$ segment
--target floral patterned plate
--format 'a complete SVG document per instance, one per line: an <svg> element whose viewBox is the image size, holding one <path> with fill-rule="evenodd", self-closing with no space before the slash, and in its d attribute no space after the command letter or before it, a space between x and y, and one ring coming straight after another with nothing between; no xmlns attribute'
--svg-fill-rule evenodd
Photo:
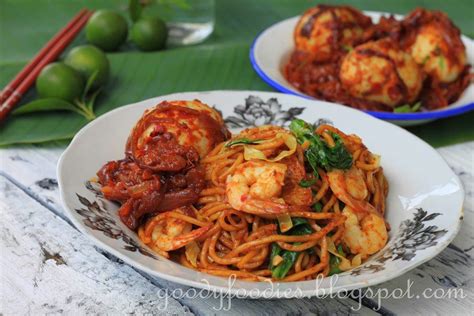
<svg viewBox="0 0 474 316"><path fill-rule="evenodd" d="M225 293L237 294L241 297L264 298L314 296L344 290L350 290L380 283L396 277L432 258L444 249L455 236L459 229L463 214L462 209L464 194L460 181L434 149L405 130L348 107L276 93L249 91L212 91L180 93L160 97L121 107L102 116L85 126L74 138L61 157L58 166L58 177L62 202L74 224L96 244L132 266L158 277L189 286ZM157 255L140 242L135 233L121 223L116 213L118 206L104 199L96 186L89 181L105 162L123 157L125 143L130 130L145 110L164 100L187 100L198 99L220 110L228 126L235 132L243 128L265 124L288 125L293 118L298 117L317 124L323 122L333 124L345 132L358 134L371 151L381 155L383 167L390 186L387 204L387 219L391 227L389 242L386 247L358 268L317 281L279 283L234 281L194 271Z"/></svg>
<svg viewBox="0 0 474 316"><path fill-rule="evenodd" d="M293 38L293 30L300 16L296 16L277 23L269 27L260 33L255 39L250 50L250 59L253 67L257 73L264 81L277 90L282 92L301 96L307 98L313 99L313 98L299 91L288 82L283 75L282 69L287 62L294 47ZM426 123L434 120L462 114L474 110L474 84L471 83L456 102L452 103L448 107L437 110L413 113L396 113L372 111L365 111L378 118L383 119L402 126L417 125ZM466 47L468 62L474 66L474 41L468 37L463 35L462 40ZM374 22L378 21L382 15L390 15L387 13L364 11L365 14L371 17ZM395 15L398 20L404 16Z"/></svg>

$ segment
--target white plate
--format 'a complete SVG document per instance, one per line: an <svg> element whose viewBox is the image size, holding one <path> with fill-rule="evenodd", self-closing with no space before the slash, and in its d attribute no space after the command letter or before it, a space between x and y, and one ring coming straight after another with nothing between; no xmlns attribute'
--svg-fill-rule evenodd
<svg viewBox="0 0 474 316"><path fill-rule="evenodd" d="M102 116L85 126L74 138L61 157L58 166L58 177L62 202L72 222L97 245L129 264L152 275L185 285L226 293L238 294L242 297L272 298L322 295L341 290L350 290L380 283L396 277L432 258L444 249L456 235L460 226L464 193L459 179L432 147L403 129L351 108L320 101L309 100L286 94L250 91L212 91L179 93L147 100L116 109ZM198 99L220 110L233 132L252 125L273 124L287 125L295 116L311 122L322 120L332 123L346 133L355 133L361 137L370 150L381 155L383 168L390 186L387 204L387 219L392 229L387 246L363 265L351 271L323 279L318 283L311 281L272 284L241 281L236 281L230 288L227 279L200 273L156 255L139 241L135 233L122 224L117 215L117 205L102 199L87 183L105 162L123 158L126 139L131 129L145 110L164 100L187 100Z"/></svg>
<svg viewBox="0 0 474 316"><path fill-rule="evenodd" d="M307 98L315 99L299 91L290 84L283 75L282 71L287 62L294 47L293 36L293 32L299 16L284 20L273 25L266 29L255 38L250 50L250 57L252 65L256 72L264 81L277 90L285 93L297 95ZM463 93L459 99L445 108L431 111L414 113L396 113L372 111L364 111L370 114L381 119L388 120L396 124L404 126L423 124L434 120L462 114L469 111L474 110L474 84L471 83ZM474 65L474 41L463 35L462 40L466 47L467 55L469 64ZM382 15L388 16L388 13L364 11L365 14L371 17L373 22L376 23ZM403 17L395 15L398 20Z"/></svg>

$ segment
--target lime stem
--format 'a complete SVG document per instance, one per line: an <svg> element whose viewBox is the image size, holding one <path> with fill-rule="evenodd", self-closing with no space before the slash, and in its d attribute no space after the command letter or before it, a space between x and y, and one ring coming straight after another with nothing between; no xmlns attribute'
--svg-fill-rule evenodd
<svg viewBox="0 0 474 316"><path fill-rule="evenodd" d="M96 116L92 109L89 108L82 102L79 101L74 104L78 107L78 112L82 115L89 121L95 120Z"/></svg>

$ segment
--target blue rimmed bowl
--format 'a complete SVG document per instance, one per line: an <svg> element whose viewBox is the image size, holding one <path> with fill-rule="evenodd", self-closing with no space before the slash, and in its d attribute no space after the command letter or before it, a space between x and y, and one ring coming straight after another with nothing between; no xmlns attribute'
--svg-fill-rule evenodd
<svg viewBox="0 0 474 316"><path fill-rule="evenodd" d="M261 32L255 39L250 50L250 59L253 67L257 73L264 81L277 90L285 93L299 96L310 99L314 98L299 91L288 82L283 74L283 69L287 62L294 48L293 36L293 32L299 17L299 16L284 20L273 25ZM472 82L457 101L444 108L435 110L413 113L397 113L373 111L364 111L375 117L403 126L420 125L438 119L450 117L458 115L474 110L474 85ZM474 63L474 41L463 35L462 40L466 47L468 61L472 66ZM372 12L366 11L363 13L370 16L375 23L384 15L389 15L388 13ZM396 16L398 19L402 16Z"/></svg>

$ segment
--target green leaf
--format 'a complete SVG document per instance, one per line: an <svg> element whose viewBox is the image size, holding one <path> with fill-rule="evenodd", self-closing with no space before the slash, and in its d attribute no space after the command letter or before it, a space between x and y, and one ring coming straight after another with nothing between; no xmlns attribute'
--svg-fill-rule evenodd
<svg viewBox="0 0 474 316"><path fill-rule="evenodd" d="M108 55L111 63L111 79L103 90L95 108L97 114L102 114L120 106L165 94L186 91L199 91L221 89L274 91L256 75L248 60L249 45L260 31L281 20L300 14L310 6L307 0L286 1L282 0L240 0L220 0L215 2L215 29L210 38L200 45L150 53L142 53L126 48ZM4 87L55 33L60 29L83 7L96 10L106 8L123 11L124 2L115 0L80 0L60 1L26 0L19 1L5 0L0 3L0 38L2 43L0 51L0 87ZM81 116L67 111L56 111L17 116L10 116L0 127L0 146L21 143L34 143L70 139L88 121ZM474 112L455 117L436 121L425 125L406 128L436 147L473 140L472 122L474 118ZM470 0L460 0L456 3L439 0L434 0L429 6L447 12L465 34L473 36L474 20L462 10L471 4ZM382 10L397 13L405 13L414 8L413 0L384 2ZM382 11L380 3L372 0L347 0L348 4L367 10ZM82 31L67 49L87 43ZM29 90L22 101L24 105L37 97L33 88ZM156 4L145 9L151 13L161 15ZM180 12L173 7L172 14ZM265 12L256 18L256 12Z"/></svg>
<svg viewBox="0 0 474 316"><path fill-rule="evenodd" d="M272 276L277 279L281 279L285 277L288 272L294 264L300 252L289 251L287 250L283 250L279 247L277 243L272 243L270 258L269 268L272 272ZM284 235L306 235L310 234L314 232L309 223L307 219L303 218L296 217L292 219L293 227L289 231L284 233ZM273 266L273 259L276 255L280 255L284 260L277 266ZM302 244L297 242L293 245L297 245ZM312 251L311 249L307 249L308 252Z"/></svg>
<svg viewBox="0 0 474 316"><path fill-rule="evenodd" d="M283 261L277 266L272 268L272 277L276 278L277 279L283 279L294 264L298 256L299 252L287 251L283 251L281 255L283 259Z"/></svg>
<svg viewBox="0 0 474 316"><path fill-rule="evenodd" d="M129 8L129 14L132 21L135 22L140 18L142 11L142 5L140 4L140 0L129 0L129 5L128 10Z"/></svg>
<svg viewBox="0 0 474 316"><path fill-rule="evenodd" d="M438 63L441 70L442 71L444 71L445 67L445 58L441 55L439 56L438 57Z"/></svg>
<svg viewBox="0 0 474 316"><path fill-rule="evenodd" d="M255 73L248 63L248 54L249 46L246 42L219 46L215 45L203 45L150 53L135 52L107 54L111 64L111 79L102 90L100 100L94 107L97 116L121 106L161 95L183 91L200 91L220 89L237 89L264 90L269 88ZM59 139L71 138L88 121L80 119L81 125L79 121L69 124L64 124L65 120L72 119L67 114L59 115L53 119L49 119L42 116L10 116L0 127L0 145L19 143L34 143ZM3 78L4 74L12 76L22 68L23 64L0 66L0 84L6 84L10 78ZM26 99L37 97L34 91L30 91Z"/></svg>
<svg viewBox="0 0 474 316"><path fill-rule="evenodd" d="M409 104L407 104L394 108L393 112L396 113L409 113L411 112L411 108Z"/></svg>
<svg viewBox="0 0 474 316"><path fill-rule="evenodd" d="M414 112L417 112L421 107L421 102L419 102L415 103L412 107L412 111Z"/></svg>
<svg viewBox="0 0 474 316"><path fill-rule="evenodd" d="M300 181L299 184L301 187L306 188L310 187L316 183L317 181L318 180L314 179L307 180L304 179Z"/></svg>
<svg viewBox="0 0 474 316"><path fill-rule="evenodd" d="M341 273L342 271L339 267L340 262L341 264L341 259L338 257L332 254L330 254L330 261L329 259L330 269L328 275L328 276L332 276L330 275Z"/></svg>
<svg viewBox="0 0 474 316"><path fill-rule="evenodd" d="M411 106L408 104L407 104L394 108L394 113L413 113L418 111L421 107L421 102L418 102Z"/></svg>
<svg viewBox="0 0 474 316"><path fill-rule="evenodd" d="M96 80L98 73L98 69L91 74L86 83L82 97L82 101L84 102L91 89L93 85Z"/></svg>
<svg viewBox="0 0 474 316"><path fill-rule="evenodd" d="M46 98L42 99L38 99L22 106L12 112L12 114L17 115L27 114L32 113L38 112L55 111L71 111L79 113L75 105L67 101L61 99L53 98Z"/></svg>
<svg viewBox="0 0 474 316"><path fill-rule="evenodd" d="M322 204L320 202L316 202L312 207L312 209L316 212L321 212L322 208Z"/></svg>
<svg viewBox="0 0 474 316"><path fill-rule="evenodd" d="M294 217L292 218L293 226L294 227L296 227L301 225L308 224L308 220L306 218Z"/></svg>
<svg viewBox="0 0 474 316"><path fill-rule="evenodd" d="M260 143L263 140L251 140L246 138L242 138L240 139L236 139L228 142L225 146L226 147L231 147L237 145L252 145Z"/></svg>
<svg viewBox="0 0 474 316"><path fill-rule="evenodd" d="M339 267L339 266L341 262L341 258L338 257L332 254L330 254L330 270L328 274L328 276L332 276L330 275L341 273L342 271ZM341 245L340 244L337 248L337 251L340 255L345 257L346 256L343 250Z"/></svg>
<svg viewBox="0 0 474 316"><path fill-rule="evenodd" d="M297 235L299 236L304 235L308 235L313 233L314 232L313 230L307 221L305 222L307 223L302 223L293 228L284 234L287 235Z"/></svg>
<svg viewBox="0 0 474 316"><path fill-rule="evenodd" d="M316 177L318 175L317 168L322 167L328 171L334 168L339 169L349 169L352 165L352 157L345 147L343 142L339 135L332 132L330 133L334 141L334 147L329 147L324 140L317 135L314 131L314 127L308 123L300 119L294 119L290 124L290 129L297 138L299 143L309 142L309 146L305 151L305 156L307 160L312 168Z"/></svg>
<svg viewBox="0 0 474 316"><path fill-rule="evenodd" d="M269 261L269 267L267 268L272 269L273 267L273 260L275 256L279 255L282 249L281 249L277 243L273 242L271 245L271 251Z"/></svg>
<svg viewBox="0 0 474 316"><path fill-rule="evenodd" d="M94 92L89 98L86 102L86 107L92 112L93 112L95 101L99 94L101 93L102 89L103 88L100 88Z"/></svg>
<svg viewBox="0 0 474 316"><path fill-rule="evenodd" d="M424 66L428 61L430 59L431 55L426 55L423 60L421 64L422 65Z"/></svg>
<svg viewBox="0 0 474 316"><path fill-rule="evenodd" d="M347 151L341 138L337 133L330 132L331 135L336 144L332 147L327 147L327 155L330 167L340 169L347 169L351 168L352 164L352 155Z"/></svg>
<svg viewBox="0 0 474 316"><path fill-rule="evenodd" d="M349 45L344 45L343 43L342 48L347 52L351 52L353 49L353 47Z"/></svg>

